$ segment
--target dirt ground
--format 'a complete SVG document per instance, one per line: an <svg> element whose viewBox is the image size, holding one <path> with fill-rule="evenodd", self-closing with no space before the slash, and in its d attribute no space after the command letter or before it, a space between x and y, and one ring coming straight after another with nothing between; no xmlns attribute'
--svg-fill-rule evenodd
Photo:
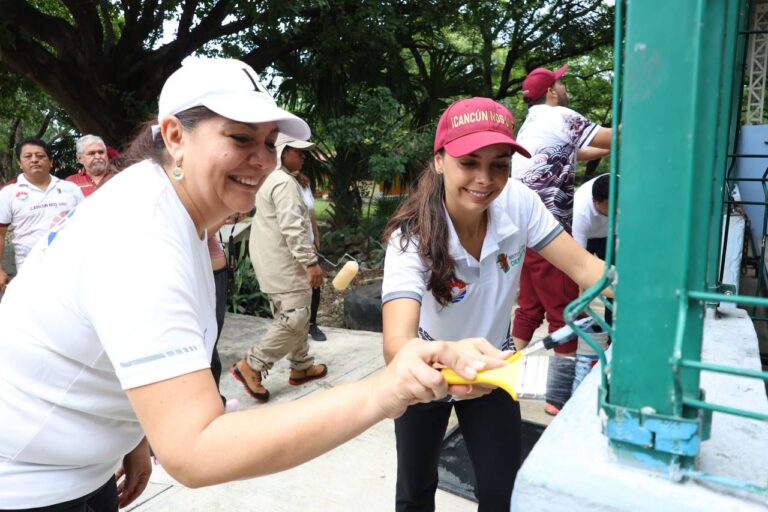
<svg viewBox="0 0 768 512"><path fill-rule="evenodd" d="M356 276L347 290L340 292L334 289L332 285L332 281L338 270L329 265L323 264L324 276L324 284L321 291L317 320L319 325L323 326L344 328L343 317L343 298L346 291L355 287L367 284L382 277L383 273L383 269L361 269Z"/></svg>

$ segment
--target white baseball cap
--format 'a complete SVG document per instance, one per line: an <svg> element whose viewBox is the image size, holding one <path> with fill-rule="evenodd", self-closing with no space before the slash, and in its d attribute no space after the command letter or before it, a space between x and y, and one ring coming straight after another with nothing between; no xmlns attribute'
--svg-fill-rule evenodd
<svg viewBox="0 0 768 512"><path fill-rule="evenodd" d="M190 58L166 80L160 95L158 110L158 121L169 115L173 115L196 106L204 106L216 113L231 120L248 123L277 122L278 130L298 140L307 140L311 134L310 128L304 120L278 107L273 98L260 81L252 67L241 61L235 59L213 58Z"/></svg>
<svg viewBox="0 0 768 512"><path fill-rule="evenodd" d="M311 142L304 140L299 140L284 133L279 133L275 141L276 148L282 148L286 146L298 149L309 149L315 146L315 144Z"/></svg>

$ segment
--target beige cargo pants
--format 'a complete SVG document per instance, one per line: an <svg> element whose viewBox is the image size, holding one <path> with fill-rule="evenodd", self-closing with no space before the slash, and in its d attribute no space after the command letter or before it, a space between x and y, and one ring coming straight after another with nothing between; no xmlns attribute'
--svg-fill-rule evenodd
<svg viewBox="0 0 768 512"><path fill-rule="evenodd" d="M308 333L310 312L311 294L311 289L302 290L276 294L268 294L274 319L263 338L251 347L246 356L246 363L256 371L262 372L266 370L270 370L275 362L286 356L292 369L305 370L313 364L314 358L309 355Z"/></svg>

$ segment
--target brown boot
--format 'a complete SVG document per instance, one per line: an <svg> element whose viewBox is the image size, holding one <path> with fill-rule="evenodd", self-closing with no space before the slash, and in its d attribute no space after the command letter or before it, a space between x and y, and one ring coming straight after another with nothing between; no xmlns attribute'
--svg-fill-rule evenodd
<svg viewBox="0 0 768 512"><path fill-rule="evenodd" d="M242 383L249 395L260 402L267 402L269 399L269 392L262 384L262 376L261 372L256 371L249 366L244 359L241 359L230 367L230 372L235 379Z"/></svg>
<svg viewBox="0 0 768 512"><path fill-rule="evenodd" d="M327 366L324 364L315 364L304 370L299 370L291 367L289 382L292 385L300 385L313 380L319 379L327 375Z"/></svg>

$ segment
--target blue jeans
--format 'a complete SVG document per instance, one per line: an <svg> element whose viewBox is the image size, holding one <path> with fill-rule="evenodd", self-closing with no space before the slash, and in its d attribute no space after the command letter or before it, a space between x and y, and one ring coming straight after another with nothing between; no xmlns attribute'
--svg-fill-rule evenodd
<svg viewBox="0 0 768 512"><path fill-rule="evenodd" d="M572 388L572 393L575 391L586 376L598 361L598 355L576 354L575 373Z"/></svg>

